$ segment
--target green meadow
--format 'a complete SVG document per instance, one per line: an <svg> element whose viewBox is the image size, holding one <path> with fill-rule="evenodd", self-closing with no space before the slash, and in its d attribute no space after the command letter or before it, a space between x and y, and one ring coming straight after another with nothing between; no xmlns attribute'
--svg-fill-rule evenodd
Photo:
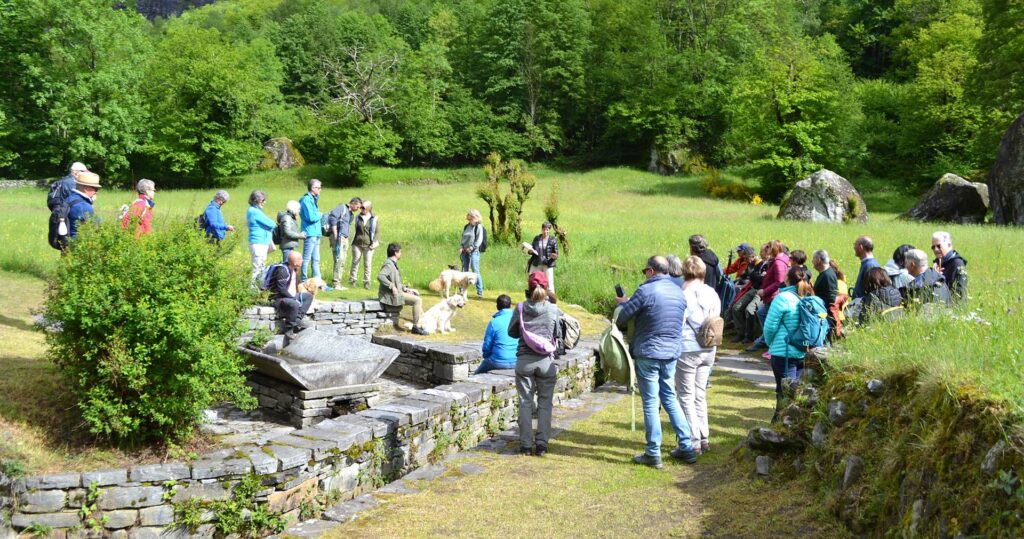
<svg viewBox="0 0 1024 539"><path fill-rule="evenodd" d="M877 257L884 262L899 244L908 243L927 249L932 231L943 229L952 233L955 246L969 262L971 300L966 306L934 320L912 317L894 324L878 325L852 332L834 361L840 365L856 365L886 373L914 367L923 371L923 380L952 386L967 384L1020 407L1024 405L1019 389L1024 285L1016 258L1024 251L1024 235L1014 228L909 223L898 219L896 212L909 207L913 199L882 184L860 184L871 216L867 225L846 225L777 221L775 206L711 199L702 193L699 177L663 177L627 168L607 168L584 172L565 172L541 167L533 170L539 179L523 214L524 242L540 231L544 206L554 186L558 185L559 223L567 230L571 251L559 258L555 281L560 300L607 315L616 282L631 290L639 284L644 260L652 254L686 253L686 238L693 233L704 234L723 261L738 243L780 239L792 249L827 249L852 281L859 265L851 250L854 239L863 233L874 237ZM385 257L383 246L392 241L403 244L402 274L411 285L422 288L449 264L458 264L458 240L467 209L479 208L487 220L488 207L474 194L484 175L479 169L374 169L364 187L325 186L320 204L324 212L356 195L372 201L380 221L382 246L374 258L374 274ZM60 258L45 242L47 214L43 190L23 187L0 194L0 269L45 279ZM273 218L289 199L297 199L305 192L305 181L318 169L311 168L255 174L242 178L224 209L227 221L237 227L233 249L236 262L247 263L244 218L249 192L258 188L268 192L267 214ZM516 298L523 289L526 258L517 246L493 245L482 257L482 269L489 303L498 291L511 291ZM161 190L158 184L155 225L197 216L211 199L214 190ZM132 192L107 189L100 192L96 211L103 219L114 220L119 206L135 198ZM376 294L359 289L327 294L323 297L359 298ZM332 267L329 247L322 245L322 272L329 277Z"/></svg>

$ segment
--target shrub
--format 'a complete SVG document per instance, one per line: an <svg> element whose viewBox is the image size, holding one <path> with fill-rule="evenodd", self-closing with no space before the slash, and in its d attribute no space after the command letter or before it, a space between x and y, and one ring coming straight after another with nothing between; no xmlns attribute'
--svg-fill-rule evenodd
<svg viewBox="0 0 1024 539"><path fill-rule="evenodd" d="M488 181L477 189L477 195L488 204L493 240L497 243L514 244L522 241L522 216L524 205L536 183L536 177L528 172L524 162L517 159L504 161L501 155L493 151L487 158L487 164L483 167ZM502 181L507 181L510 189L504 195L501 190Z"/></svg>
<svg viewBox="0 0 1024 539"><path fill-rule="evenodd" d="M189 435L206 407L226 399L249 409L256 404L244 383L245 362L234 349L242 330L239 312L253 301L243 266L226 261L231 245L212 246L192 224L176 223L137 240L114 222L97 226L83 225L67 256L62 258L46 296L45 317L60 324L61 331L48 334L49 356L65 376L86 424L92 434L121 443L133 444L152 439L175 440Z"/></svg>
<svg viewBox="0 0 1024 539"><path fill-rule="evenodd" d="M706 193L713 198L722 199L745 200L751 200L754 195L751 190L741 183L727 180L723 178L719 170L713 167L708 167L706 172L701 181L701 189Z"/></svg>

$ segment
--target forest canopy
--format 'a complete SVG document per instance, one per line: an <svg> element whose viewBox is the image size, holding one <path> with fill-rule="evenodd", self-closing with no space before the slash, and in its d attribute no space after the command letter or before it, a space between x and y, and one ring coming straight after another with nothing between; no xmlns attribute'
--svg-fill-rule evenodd
<svg viewBox="0 0 1024 539"><path fill-rule="evenodd" d="M577 166L645 165L654 153L679 155L683 170L726 166L760 181L760 193L777 198L791 182L822 166L852 177L871 177L913 186L931 182L947 171L974 178L991 166L1000 135L1023 109L1024 2L1013 0L419 0L223 0L167 18L145 19L131 2L107 0L9 0L0 5L0 171L2 178L53 176L80 160L109 178L151 177L171 185L215 185L253 169L260 160L262 143L270 137L290 137L309 162L327 165L342 179L357 179L364 163L442 166L481 162L488 153Z"/></svg>

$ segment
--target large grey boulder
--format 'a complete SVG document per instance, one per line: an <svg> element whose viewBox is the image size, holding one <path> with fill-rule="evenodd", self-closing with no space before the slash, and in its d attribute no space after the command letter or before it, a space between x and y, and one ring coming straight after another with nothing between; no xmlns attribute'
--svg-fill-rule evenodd
<svg viewBox="0 0 1024 539"><path fill-rule="evenodd" d="M1024 113L1015 120L1002 139L999 148L995 164L988 174L988 183L994 222L1001 224L1024 225Z"/></svg>
<svg viewBox="0 0 1024 539"><path fill-rule="evenodd" d="M649 172L655 173L666 176L674 175L679 173L688 174L702 173L706 171L706 165L701 157L697 154L692 153L684 146L678 145L670 148L664 148L652 147L650 154L650 160L647 168Z"/></svg>
<svg viewBox="0 0 1024 539"><path fill-rule="evenodd" d="M988 210L989 202L989 187L983 183L971 182L955 174L947 173L941 177L925 195L919 200L915 206L903 214L902 218L924 221L943 221L964 224L982 223Z"/></svg>
<svg viewBox="0 0 1024 539"><path fill-rule="evenodd" d="M778 219L802 220L820 222L846 222L855 221L863 224L867 222L867 209L862 197L849 181L835 173L823 168L809 177L796 183L792 190L785 196L778 215Z"/></svg>
<svg viewBox="0 0 1024 539"><path fill-rule="evenodd" d="M290 139L282 137L270 139L264 143L264 155L259 168L262 170L279 169L285 169L304 166L305 162L303 157Z"/></svg>

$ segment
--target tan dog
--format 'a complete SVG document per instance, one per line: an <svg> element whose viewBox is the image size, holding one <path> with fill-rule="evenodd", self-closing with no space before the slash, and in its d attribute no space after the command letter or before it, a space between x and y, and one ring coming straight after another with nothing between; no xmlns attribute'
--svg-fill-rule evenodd
<svg viewBox="0 0 1024 539"><path fill-rule="evenodd" d="M297 286L299 292L307 292L315 297L320 290L326 288L326 283L320 277L311 277Z"/></svg>
<svg viewBox="0 0 1024 539"><path fill-rule="evenodd" d="M465 306L465 299L460 295L457 294L450 298L443 300L429 309L420 319L420 327L429 334L436 332L443 334L456 331L452 326L452 320L459 309Z"/></svg>
<svg viewBox="0 0 1024 539"><path fill-rule="evenodd" d="M439 293L444 289L444 298L450 298L450 290L453 285L458 286L461 290L464 299L468 299L468 292L469 288L475 286L477 281L477 277L475 273L455 270L453 266L449 266L449 269L442 271L439 277L428 284L429 288L434 291Z"/></svg>

